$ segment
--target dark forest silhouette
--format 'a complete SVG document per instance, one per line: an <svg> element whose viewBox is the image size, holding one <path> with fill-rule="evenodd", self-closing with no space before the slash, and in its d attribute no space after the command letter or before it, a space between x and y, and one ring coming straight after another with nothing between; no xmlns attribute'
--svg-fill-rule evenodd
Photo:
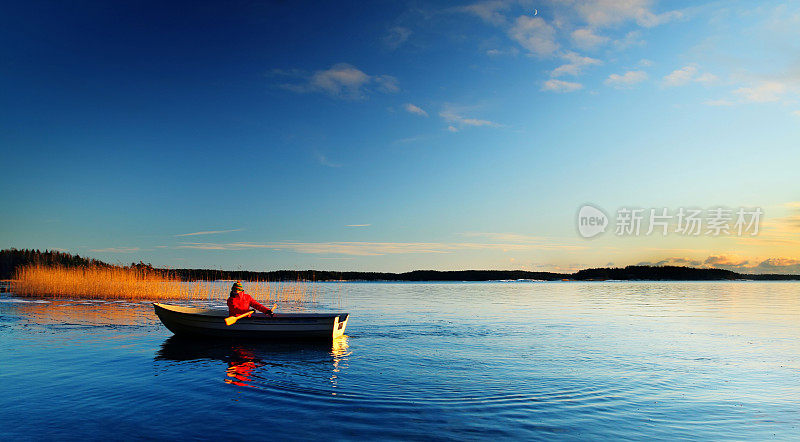
<svg viewBox="0 0 800 442"><path fill-rule="evenodd" d="M566 280L588 281L597 280L670 280L701 281L740 280L800 280L800 275L770 274L744 274L722 269L673 266L629 266L622 268L591 268L572 273L534 272L518 270L473 270L451 271L419 270L403 273L305 270L301 271L285 270L258 272L254 271L199 269L159 269L143 262L133 263L129 266L116 266L94 259L58 251L25 249L12 249L0 250L0 279L12 279L16 268L33 264L52 266L76 267L87 266L144 268L177 276L184 280L297 281L474 281L539 280L551 281Z"/></svg>

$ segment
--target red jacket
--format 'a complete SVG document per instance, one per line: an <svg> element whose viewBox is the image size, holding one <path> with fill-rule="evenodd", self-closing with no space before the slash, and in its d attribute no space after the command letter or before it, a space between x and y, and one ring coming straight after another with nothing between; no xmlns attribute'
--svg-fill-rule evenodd
<svg viewBox="0 0 800 442"><path fill-rule="evenodd" d="M271 313L271 310L256 301L249 295L243 292L239 292L238 295L229 297L227 301L230 316L236 316L248 312L251 308L266 313Z"/></svg>

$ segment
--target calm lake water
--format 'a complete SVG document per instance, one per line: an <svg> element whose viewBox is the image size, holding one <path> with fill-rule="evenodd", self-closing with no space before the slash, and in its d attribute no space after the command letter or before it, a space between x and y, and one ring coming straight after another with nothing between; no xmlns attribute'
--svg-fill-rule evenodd
<svg viewBox="0 0 800 442"><path fill-rule="evenodd" d="M279 345L263 343L200 343L177 340L158 322L149 303L23 300L5 292L0 298L0 439L319 439L669 439L800 439L800 283L571 282L567 283L376 283L320 284L321 302L314 309L351 312L346 337L330 345Z"/></svg>

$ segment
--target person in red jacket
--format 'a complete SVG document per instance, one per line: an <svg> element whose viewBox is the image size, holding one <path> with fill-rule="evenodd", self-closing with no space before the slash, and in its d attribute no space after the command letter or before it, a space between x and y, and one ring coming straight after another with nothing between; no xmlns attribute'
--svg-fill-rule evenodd
<svg viewBox="0 0 800 442"><path fill-rule="evenodd" d="M230 316L237 316L245 313L253 309L260 311L270 316L273 316L273 311L254 300L251 296L243 291L242 283L236 281L231 289L230 295L227 301Z"/></svg>

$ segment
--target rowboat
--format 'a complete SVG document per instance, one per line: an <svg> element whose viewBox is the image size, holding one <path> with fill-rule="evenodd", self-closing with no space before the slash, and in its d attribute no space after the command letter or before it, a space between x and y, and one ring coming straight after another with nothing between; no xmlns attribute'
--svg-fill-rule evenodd
<svg viewBox="0 0 800 442"><path fill-rule="evenodd" d="M228 310L194 308L153 302L155 313L164 325L176 335L187 336L281 340L300 339L331 340L344 335L349 313L275 313L272 317L262 314L256 314L241 319L229 326L224 322L228 314Z"/></svg>

